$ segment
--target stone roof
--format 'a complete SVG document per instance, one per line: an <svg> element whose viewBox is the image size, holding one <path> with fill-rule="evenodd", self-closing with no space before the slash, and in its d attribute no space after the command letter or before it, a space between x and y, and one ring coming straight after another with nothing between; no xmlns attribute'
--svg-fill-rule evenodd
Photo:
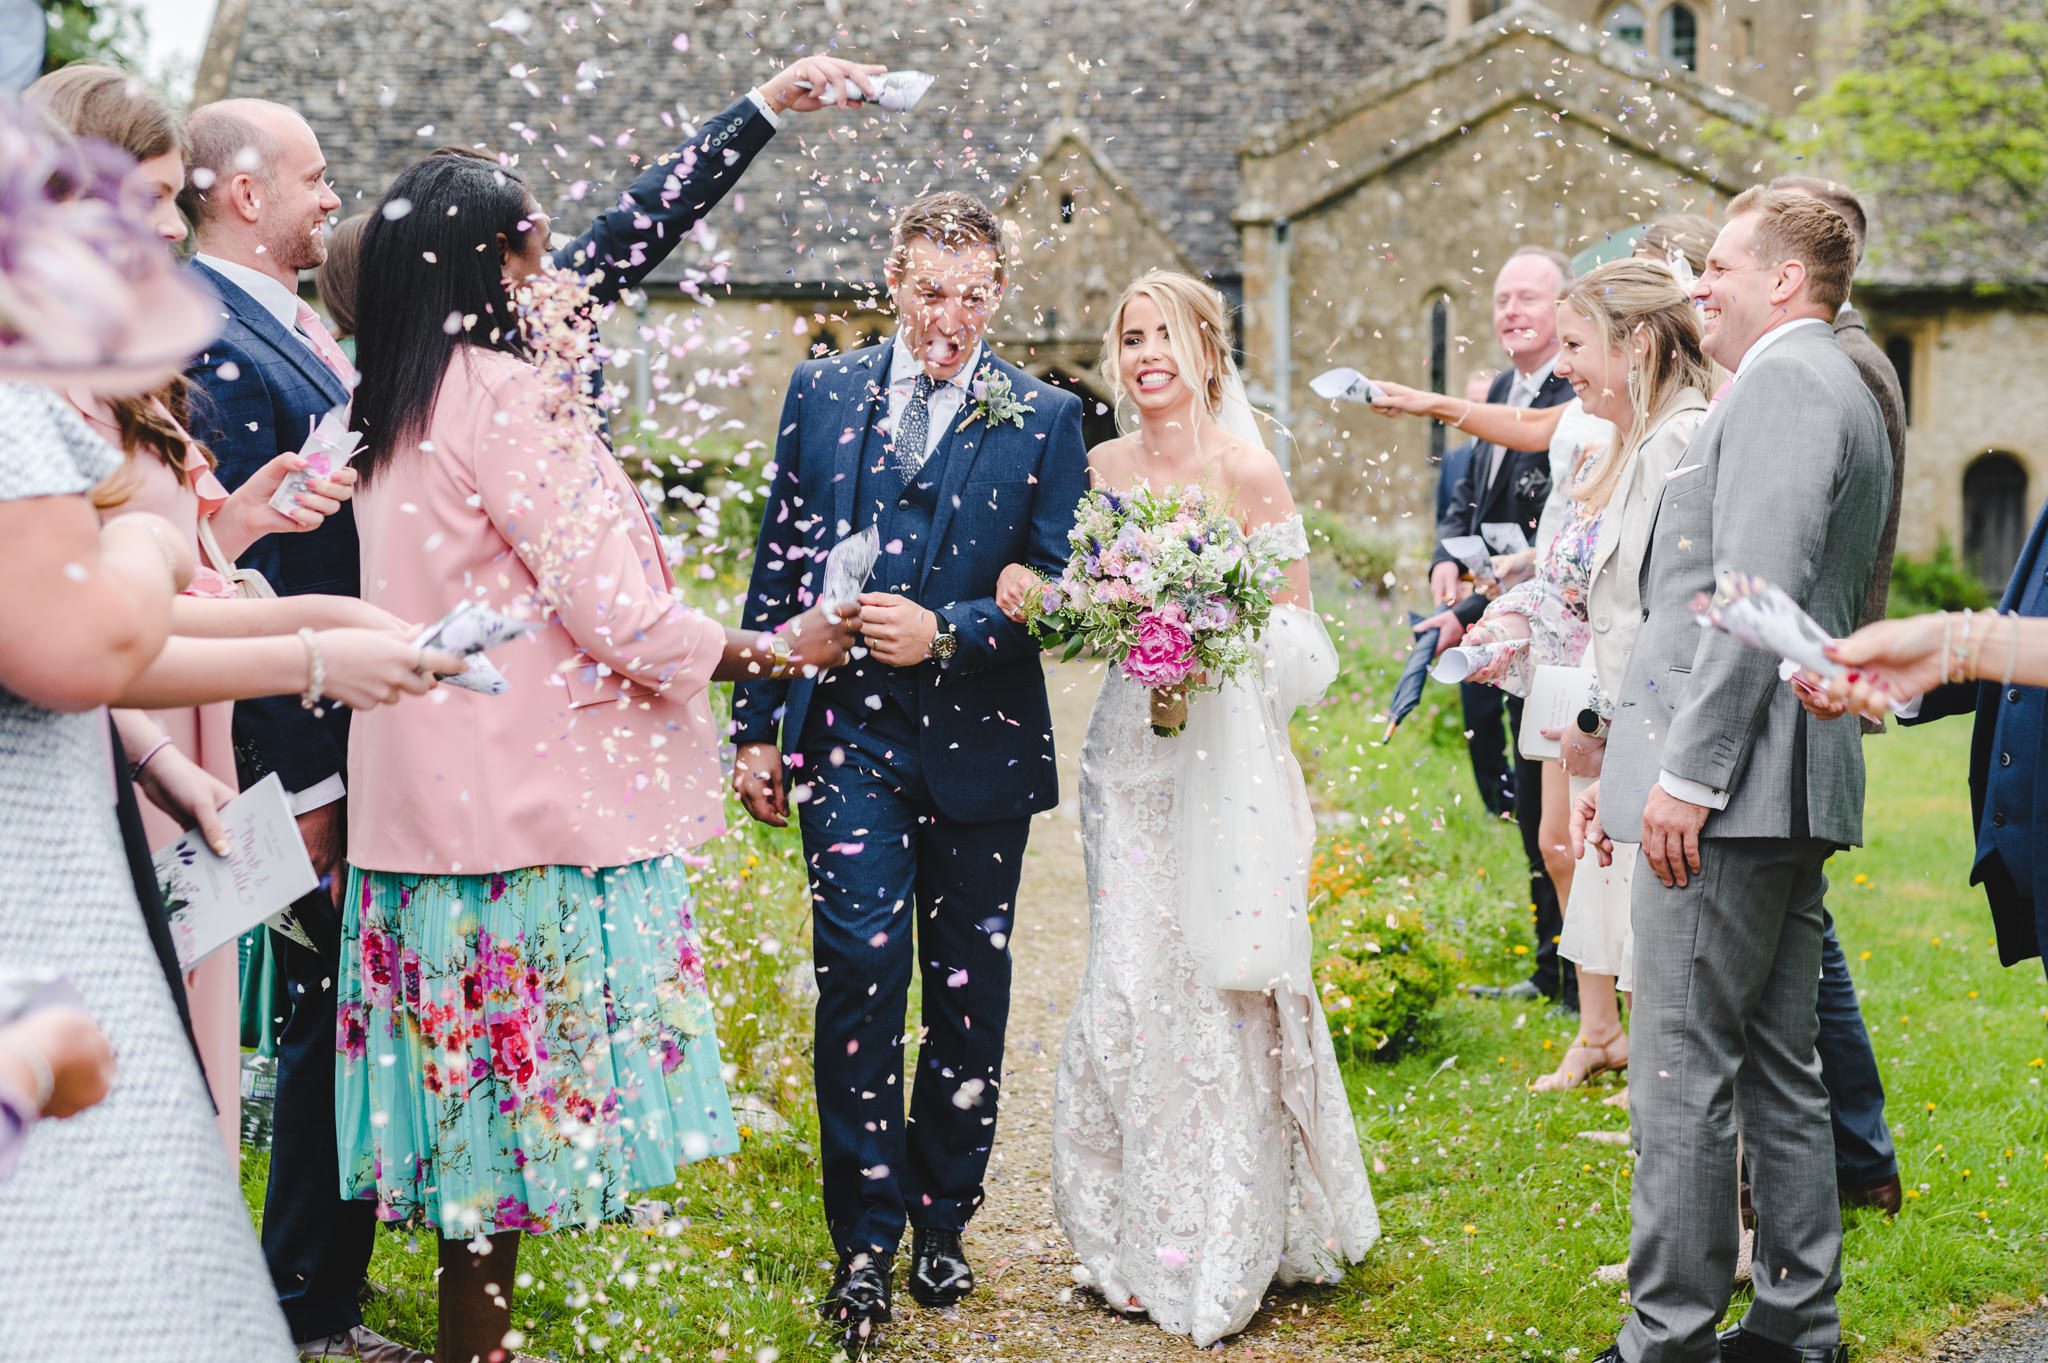
<svg viewBox="0 0 2048 1363"><path fill-rule="evenodd" d="M928 188L968 188L998 200L1043 151L1054 126L1079 123L1130 192L1202 269L1227 278L1240 273L1232 215L1239 193L1238 149L1254 131L1289 121L1440 37L1441 8L1429 0L1366 0L1344 5L1283 0L1245 5L1209 0L817 0L781 9L724 0L610 0L606 3L493 0L224 0L198 81L199 97L256 96L296 106L317 129L344 203L369 205L407 162L436 145L481 143L512 152L562 223L573 224L625 184L630 162L664 151L684 124L706 116L798 54L826 49L932 72L939 80L919 108L905 115L793 115L714 218L712 239L677 252L686 261L717 244L733 248L729 282L749 291L866 283L876 276L890 211Z"/></svg>

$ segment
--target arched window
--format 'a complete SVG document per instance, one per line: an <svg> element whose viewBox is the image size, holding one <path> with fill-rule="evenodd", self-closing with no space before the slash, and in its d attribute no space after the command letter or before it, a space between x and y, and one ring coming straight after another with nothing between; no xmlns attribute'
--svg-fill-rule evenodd
<svg viewBox="0 0 2048 1363"><path fill-rule="evenodd" d="M1603 34L1632 49L1641 50L1646 46L1647 22L1643 11L1634 3L1622 3L1614 6L1608 13L1602 25Z"/></svg>
<svg viewBox="0 0 2048 1363"><path fill-rule="evenodd" d="M1432 392L1446 393L1449 380L1450 312L1448 298L1438 294L1429 304L1427 316L1429 355L1429 385ZM1441 463L1446 448L1446 426L1433 420L1430 425L1430 459Z"/></svg>
<svg viewBox="0 0 2048 1363"><path fill-rule="evenodd" d="M1059 221L1063 224L1071 223L1074 219L1075 209L1075 200L1072 193L1064 193L1060 196L1058 211Z"/></svg>
<svg viewBox="0 0 2048 1363"><path fill-rule="evenodd" d="M1909 427L1912 422L1914 397L1913 380L1914 345L1909 337L1901 335L1888 338L1884 345L1884 351L1894 368L1901 388L1905 421Z"/></svg>
<svg viewBox="0 0 2048 1363"><path fill-rule="evenodd" d="M2024 466L2012 454L1991 450L1978 458L1966 469L1963 480L1963 558L1993 594L2003 592L2021 551L2027 531L2028 479Z"/></svg>
<svg viewBox="0 0 2048 1363"><path fill-rule="evenodd" d="M1660 16L1659 27L1659 51L1666 60L1689 71L1697 70L1698 40L1697 22L1693 12L1686 4L1676 3L1666 8Z"/></svg>

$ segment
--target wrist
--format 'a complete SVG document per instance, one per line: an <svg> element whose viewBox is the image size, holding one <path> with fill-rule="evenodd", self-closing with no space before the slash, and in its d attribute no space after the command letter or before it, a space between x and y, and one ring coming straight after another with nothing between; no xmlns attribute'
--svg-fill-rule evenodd
<svg viewBox="0 0 2048 1363"><path fill-rule="evenodd" d="M159 736L155 742L137 759L131 764L130 775L132 780L139 780L150 765L168 747L172 746L172 739L168 736Z"/></svg>
<svg viewBox="0 0 2048 1363"><path fill-rule="evenodd" d="M49 1059L31 1043L0 1047L0 1072L15 1090L30 1102L30 1116L39 1116L47 1109L55 1093L55 1074Z"/></svg>
<svg viewBox="0 0 2048 1363"><path fill-rule="evenodd" d="M304 627L296 631L306 656L307 680L305 689L301 696L302 708L312 712L318 718L325 713L320 703L323 697L325 681L325 665L318 638L314 630Z"/></svg>

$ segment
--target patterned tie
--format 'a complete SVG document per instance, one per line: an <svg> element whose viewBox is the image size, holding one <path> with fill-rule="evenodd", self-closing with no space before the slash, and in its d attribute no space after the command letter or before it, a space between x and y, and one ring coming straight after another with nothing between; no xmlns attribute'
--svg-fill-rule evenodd
<svg viewBox="0 0 2048 1363"><path fill-rule="evenodd" d="M930 422L929 398L938 385L928 374L920 373L917 377L912 393L898 423L894 447L894 463L905 484L910 483L926 460Z"/></svg>
<svg viewBox="0 0 2048 1363"><path fill-rule="evenodd" d="M313 351L340 380L351 393L358 382L357 371L314 310L305 301L299 301L296 317L297 329Z"/></svg>

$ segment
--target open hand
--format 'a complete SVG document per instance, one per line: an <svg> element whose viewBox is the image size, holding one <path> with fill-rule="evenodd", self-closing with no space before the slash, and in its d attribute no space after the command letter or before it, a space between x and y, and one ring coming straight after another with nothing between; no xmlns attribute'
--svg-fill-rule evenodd
<svg viewBox="0 0 2048 1363"><path fill-rule="evenodd" d="M1651 788L1645 804L1642 846L1645 859L1656 876L1666 887L1683 888L1689 884L1689 875L1698 875L1702 868L1700 834L1710 812L1708 808L1679 799L1658 785Z"/></svg>
<svg viewBox="0 0 2048 1363"><path fill-rule="evenodd" d="M897 667L917 666L929 657L932 642L938 631L938 621L934 613L915 602L895 594L870 592L859 596L860 630L873 656L886 665Z"/></svg>
<svg viewBox="0 0 2048 1363"><path fill-rule="evenodd" d="M1848 703L1829 695L1829 680L1803 668L1787 681L1804 709L1817 719L1830 720L1839 718L1848 711Z"/></svg>
<svg viewBox="0 0 2048 1363"><path fill-rule="evenodd" d="M1006 617L1014 622L1023 623L1025 616L1025 605L1030 595L1039 585L1039 576L1023 564L1012 563L1005 566L998 579L995 595L996 604Z"/></svg>

